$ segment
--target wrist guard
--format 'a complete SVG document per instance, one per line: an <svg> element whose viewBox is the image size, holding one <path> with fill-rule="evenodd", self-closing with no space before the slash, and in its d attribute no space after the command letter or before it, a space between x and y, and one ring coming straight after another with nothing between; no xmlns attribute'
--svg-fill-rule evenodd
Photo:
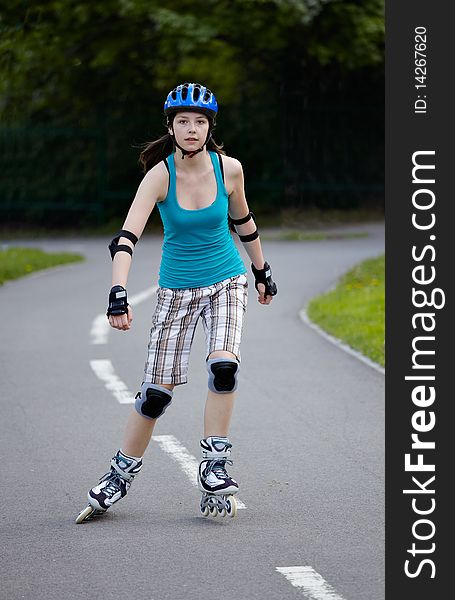
<svg viewBox="0 0 455 600"><path fill-rule="evenodd" d="M128 310L127 296L127 292L125 288L119 285L115 285L111 290L109 296L109 302L107 312L107 316L114 315L120 315L127 314Z"/></svg>
<svg viewBox="0 0 455 600"><path fill-rule="evenodd" d="M265 297L270 296L275 296L277 293L277 287L272 279L271 266L265 261L263 269L259 269L255 268L254 264L251 264L252 271L254 275L255 279L255 287L258 292L258 284L261 283L265 285L265 291L264 293Z"/></svg>

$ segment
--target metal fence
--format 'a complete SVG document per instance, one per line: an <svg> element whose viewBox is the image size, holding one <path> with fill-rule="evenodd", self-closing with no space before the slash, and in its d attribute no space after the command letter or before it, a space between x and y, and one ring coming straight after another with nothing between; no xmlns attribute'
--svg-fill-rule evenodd
<svg viewBox="0 0 455 600"><path fill-rule="evenodd" d="M105 146L101 131L39 126L31 128L19 127L0 128L0 219L4 222L31 223L47 225L61 224L65 221L79 223L89 216L97 221L102 218L103 208L105 165L103 160Z"/></svg>
<svg viewBox="0 0 455 600"><path fill-rule="evenodd" d="M357 206L371 202L377 204L382 203L384 188L384 111L379 107L331 106L318 106L299 111L288 110L283 117L283 179L286 202L294 206L302 207L309 204L325 207L335 207L340 208Z"/></svg>
<svg viewBox="0 0 455 600"><path fill-rule="evenodd" d="M357 207L369 202L382 203L384 187L384 115L381 107L319 106L312 108L287 109L282 115L274 115L274 128L269 132L250 120L251 126L243 128L241 135L235 129L222 131L229 153L240 158L245 168L247 193L250 207L258 213L280 208L313 206L336 208ZM39 127L0 127L0 220L4 223L27 223L48 226L69 224L76 225L99 224L111 217L123 215L135 192L140 176L137 161L138 150L132 146L140 138L143 142L144 123L130 124L126 131L120 123L103 124L92 129Z"/></svg>

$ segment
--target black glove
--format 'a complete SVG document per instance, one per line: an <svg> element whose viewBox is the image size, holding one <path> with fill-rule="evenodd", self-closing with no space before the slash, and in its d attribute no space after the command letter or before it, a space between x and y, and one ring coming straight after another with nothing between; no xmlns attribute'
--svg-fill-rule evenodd
<svg viewBox="0 0 455 600"><path fill-rule="evenodd" d="M255 286L257 291L259 292L258 283L261 283L265 285L264 297L277 295L277 287L272 278L271 268L269 264L265 261L263 269L256 269L254 265L255 264L251 264L252 271L254 275L255 279Z"/></svg>
<svg viewBox="0 0 455 600"><path fill-rule="evenodd" d="M109 303L107 311L107 316L114 315L120 315L127 314L128 312L127 292L125 288L119 285L115 285L111 290L109 296Z"/></svg>

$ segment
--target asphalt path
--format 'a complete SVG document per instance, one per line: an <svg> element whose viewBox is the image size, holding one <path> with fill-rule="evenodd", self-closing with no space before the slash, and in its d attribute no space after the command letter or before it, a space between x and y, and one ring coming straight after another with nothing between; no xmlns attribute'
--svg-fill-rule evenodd
<svg viewBox="0 0 455 600"><path fill-rule="evenodd" d="M133 327L129 332L109 331L106 345L91 345L90 332L94 318L105 311L110 279L110 262L105 239L38 240L27 243L44 249L80 251L88 259L83 263L61 267L11 282L0 288L1 340L0 348L1 532L2 547L0 599L80 599L191 600L223 597L241 600L316 599L307 590L293 586L276 568L310 566L328 583L324 599L377 600L384 599L384 376L325 340L299 320L299 310L313 297L334 285L338 277L355 264L384 251L384 230L382 224L360 225L357 230L370 232L368 237L307 242L263 241L264 255L271 265L280 292L269 307L259 305L250 272L249 303L242 344L242 363L231 434L234 464L229 470L241 486L239 495L247 508L234 519L205 519L198 512L200 494L176 462L153 440L144 458L144 467L126 498L98 520L76 526L73 519L86 504L86 492L108 468L110 459L119 444L131 405L119 403L89 367L91 359L110 359L118 377L135 393L142 378L155 295L135 307ZM192 351L188 384L175 388L174 401L155 429L155 435L172 435L197 458L207 386L204 334L199 326ZM132 295L156 284L162 238L150 235L137 244L128 290Z"/></svg>

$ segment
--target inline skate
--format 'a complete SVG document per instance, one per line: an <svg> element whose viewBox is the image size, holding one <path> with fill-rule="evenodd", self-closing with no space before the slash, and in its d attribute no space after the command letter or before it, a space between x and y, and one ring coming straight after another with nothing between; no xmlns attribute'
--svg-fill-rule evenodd
<svg viewBox="0 0 455 600"><path fill-rule="evenodd" d="M100 480L98 485L89 490L88 495L88 506L82 511L81 511L76 519L76 523L79 524L93 517L103 514L116 502L126 495L134 478L140 471L142 467L142 461L140 458L130 457L119 450L111 461L111 468Z"/></svg>
<svg viewBox="0 0 455 600"><path fill-rule="evenodd" d="M238 492L239 487L236 481L229 476L226 470L226 464L232 465L230 458L232 444L230 444L228 438L224 437L211 436L200 441L202 456L198 471L198 487L202 493L202 497L200 503L200 511L203 516L209 516L216 517L217 515L235 517L237 512L237 504L234 495Z"/></svg>

